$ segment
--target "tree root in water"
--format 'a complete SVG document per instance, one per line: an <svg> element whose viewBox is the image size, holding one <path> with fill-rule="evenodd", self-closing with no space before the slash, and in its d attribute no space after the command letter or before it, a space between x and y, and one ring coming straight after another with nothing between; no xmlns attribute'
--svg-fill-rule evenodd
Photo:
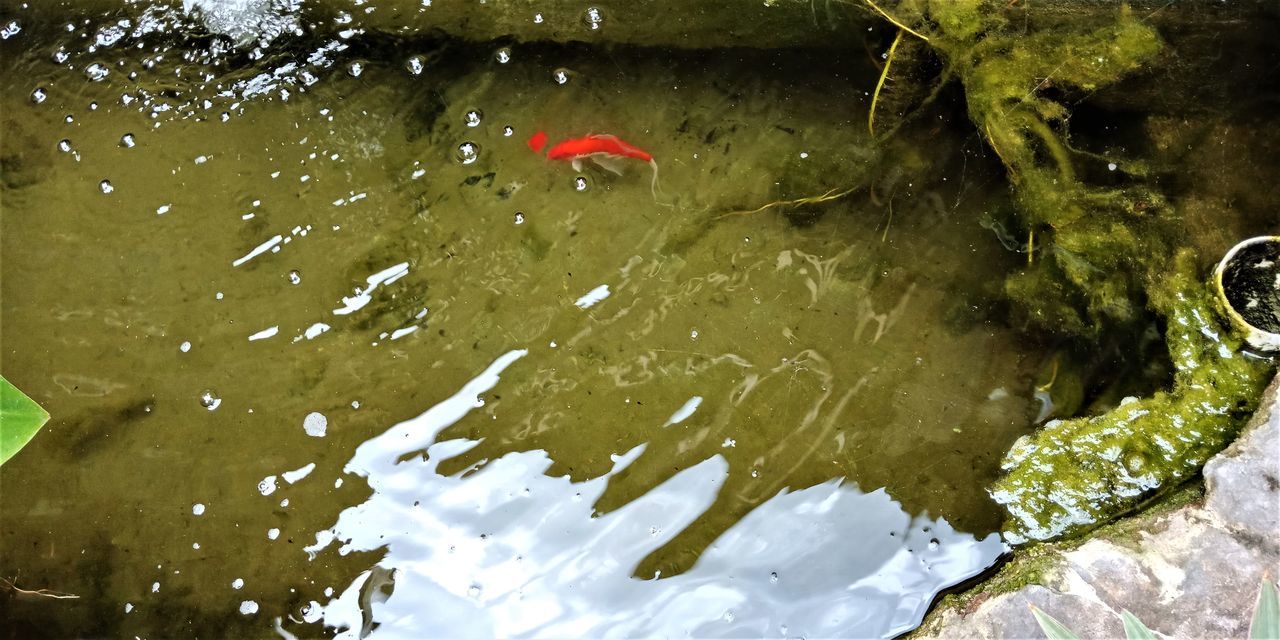
<svg viewBox="0 0 1280 640"><path fill-rule="evenodd" d="M54 599L80 599L78 595L54 591L49 589L38 589L32 590L21 588L16 585L16 578L0 578L0 590L9 591L21 595Z"/></svg>
<svg viewBox="0 0 1280 640"><path fill-rule="evenodd" d="M788 200L780 200L772 202L751 210L733 211L721 214L714 219L718 220L728 217L750 215L762 212L774 207L783 206L796 206L833 201L845 197L859 188L851 187L841 191L832 189L820 195Z"/></svg>

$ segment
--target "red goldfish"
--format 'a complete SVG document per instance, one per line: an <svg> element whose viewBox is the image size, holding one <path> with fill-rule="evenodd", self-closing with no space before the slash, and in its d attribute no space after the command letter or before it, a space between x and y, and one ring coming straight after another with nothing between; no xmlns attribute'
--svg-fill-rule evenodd
<svg viewBox="0 0 1280 640"><path fill-rule="evenodd" d="M569 161L576 171L581 171L582 159L588 159L605 169L619 175L623 174L619 161L628 157L649 163L653 171L651 189L656 196L657 192L658 166L651 154L622 140L615 136L606 134L589 134L583 137L565 140L554 145L547 152L548 159ZM526 142L533 151L540 153L547 143L548 138L546 132L538 131Z"/></svg>

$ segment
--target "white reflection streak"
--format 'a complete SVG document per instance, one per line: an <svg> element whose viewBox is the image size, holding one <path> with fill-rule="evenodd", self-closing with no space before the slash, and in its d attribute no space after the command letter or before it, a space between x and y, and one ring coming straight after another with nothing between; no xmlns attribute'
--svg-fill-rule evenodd
<svg viewBox="0 0 1280 640"><path fill-rule="evenodd" d="M582 309L586 309L591 307L609 297L610 293L608 284L602 284L593 289L576 300L574 305Z"/></svg>
<svg viewBox="0 0 1280 640"><path fill-rule="evenodd" d="M292 471L284 472L280 475L284 480L290 484L294 484L307 476L316 468L316 464L314 462Z"/></svg>
<svg viewBox="0 0 1280 640"><path fill-rule="evenodd" d="M272 326L250 335L248 339L250 341L255 341L269 338L275 336L279 330L279 326Z"/></svg>
<svg viewBox="0 0 1280 640"><path fill-rule="evenodd" d="M330 330L330 326L324 323L317 322L308 327L305 331L303 335L297 336L293 339L293 342L297 342L303 339L311 340L323 333Z"/></svg>
<svg viewBox="0 0 1280 640"><path fill-rule="evenodd" d="M665 427L681 423L692 415L700 405L703 399L701 396L694 396L684 403L667 421L663 426Z"/></svg>
<svg viewBox="0 0 1280 640"><path fill-rule="evenodd" d="M347 315L362 308L372 301L372 292L382 285L391 284L408 273L409 269L408 262L402 262L369 276L366 280L368 287L358 292L355 296L343 298L343 307L333 310L334 315Z"/></svg>
<svg viewBox="0 0 1280 640"><path fill-rule="evenodd" d="M243 257L233 261L232 266L237 267L255 257L272 249L283 241L283 235L277 235L256 247Z"/></svg>

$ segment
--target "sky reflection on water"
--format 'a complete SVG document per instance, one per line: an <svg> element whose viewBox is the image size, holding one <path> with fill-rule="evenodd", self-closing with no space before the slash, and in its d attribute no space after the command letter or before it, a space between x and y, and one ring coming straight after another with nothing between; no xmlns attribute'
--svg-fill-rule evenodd
<svg viewBox="0 0 1280 640"><path fill-rule="evenodd" d="M385 550L385 556L326 604L313 603L306 616L338 630L341 638L377 637L625 637L670 636L721 637L890 637L916 626L938 590L977 574L1005 550L996 533L978 540L926 515L910 516L883 489L865 493L838 480L773 497L721 535L687 573L659 579L629 577L645 555L667 541L709 507L726 479L727 463L719 454L679 473L640 498L606 515L594 516L592 506L612 476L639 457L644 445L616 457L612 473L578 483L544 474L552 462L542 450L510 453L469 474L441 476L435 466L479 442L462 439L435 442L436 434L484 404L479 396L499 386L501 372L528 352L519 350L506 353L451 397L359 446L345 471L365 477L374 493L366 502L345 510L331 529L319 531L309 553L353 552Z"/></svg>

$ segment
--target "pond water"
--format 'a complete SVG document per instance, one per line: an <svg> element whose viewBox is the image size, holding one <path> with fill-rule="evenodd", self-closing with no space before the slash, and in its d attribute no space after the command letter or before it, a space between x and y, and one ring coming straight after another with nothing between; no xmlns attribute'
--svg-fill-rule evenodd
<svg viewBox="0 0 1280 640"><path fill-rule="evenodd" d="M53 421L0 472L0 572L20 587L76 594L80 599L3 598L0 608L14 637L243 635L376 637L601 636L892 636L914 627L938 592L980 572L1002 555L1001 513L985 494L1003 452L1043 414L1035 385L1053 355L1008 325L999 294L1003 273L1022 260L995 221L1010 205L999 166L960 112L942 114L887 145L871 142L865 115L878 70L865 51L680 51L289 34L239 51L174 11L137 8L63 24L14 12L23 29L0 43L3 127L3 375L51 411ZM621 174L549 160L525 144L539 130L556 142L590 133L611 133L653 154L657 168L629 159ZM765 205L826 194L810 205Z"/></svg>

